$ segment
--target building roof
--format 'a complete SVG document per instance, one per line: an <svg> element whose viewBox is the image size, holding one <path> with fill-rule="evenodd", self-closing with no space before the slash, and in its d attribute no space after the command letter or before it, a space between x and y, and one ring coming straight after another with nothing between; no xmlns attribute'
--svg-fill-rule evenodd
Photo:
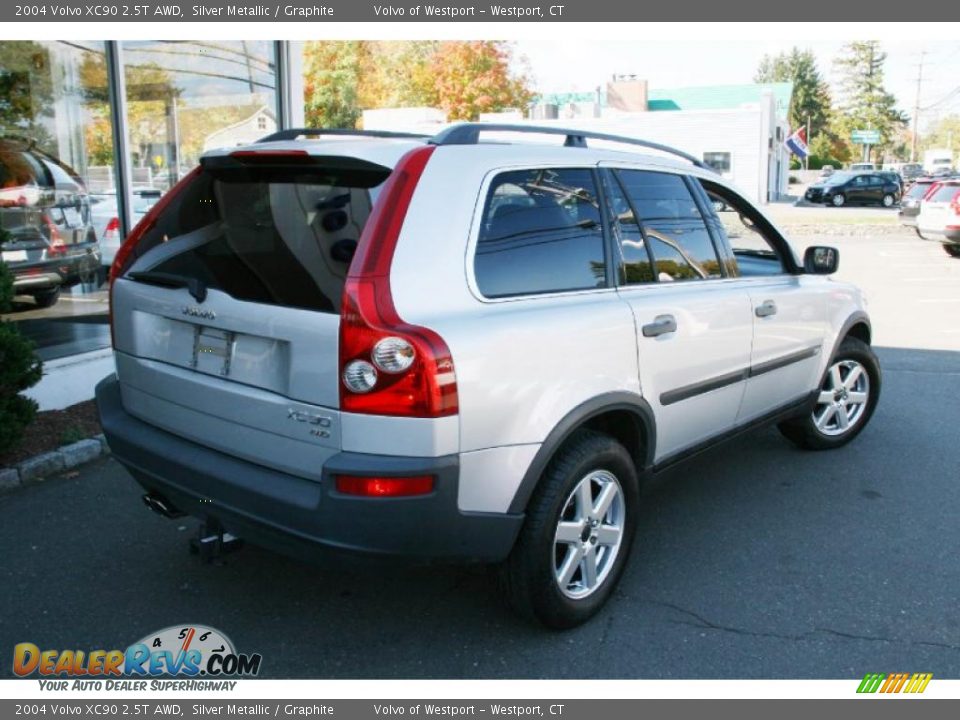
<svg viewBox="0 0 960 720"><path fill-rule="evenodd" d="M774 97L778 115L784 117L788 114L793 87L792 82L774 83L688 87L669 89L650 88L648 92L648 111L734 109L758 103L765 92L771 92Z"/></svg>

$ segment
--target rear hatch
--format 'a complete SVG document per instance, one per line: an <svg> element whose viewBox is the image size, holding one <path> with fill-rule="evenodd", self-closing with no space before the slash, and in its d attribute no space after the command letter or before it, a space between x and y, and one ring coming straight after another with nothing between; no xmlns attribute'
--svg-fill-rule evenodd
<svg viewBox="0 0 960 720"><path fill-rule="evenodd" d="M307 478L319 479L324 461L340 449L338 353L339 314L343 284L356 245L381 185L409 144L392 143L366 152L348 154L308 155L302 151L258 149L211 156L145 219L125 270L113 285L114 342L124 408L140 419L198 443L250 461ZM355 144L328 143L342 153Z"/></svg>

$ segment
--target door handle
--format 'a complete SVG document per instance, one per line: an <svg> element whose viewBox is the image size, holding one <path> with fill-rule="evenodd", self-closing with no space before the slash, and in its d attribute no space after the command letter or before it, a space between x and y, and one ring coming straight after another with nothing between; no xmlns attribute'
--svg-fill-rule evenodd
<svg viewBox="0 0 960 720"><path fill-rule="evenodd" d="M673 315L659 315L650 323L642 326L642 333L644 337L655 337L666 334L676 332L677 328L677 322Z"/></svg>
<svg viewBox="0 0 960 720"><path fill-rule="evenodd" d="M775 315L777 312L777 306L773 300L767 300L755 308L755 313L757 317L766 317Z"/></svg>

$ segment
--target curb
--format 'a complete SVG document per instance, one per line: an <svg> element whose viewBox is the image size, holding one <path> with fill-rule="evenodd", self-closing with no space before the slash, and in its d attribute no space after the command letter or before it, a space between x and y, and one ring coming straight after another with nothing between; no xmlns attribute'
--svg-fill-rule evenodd
<svg viewBox="0 0 960 720"><path fill-rule="evenodd" d="M25 486L40 483L48 477L77 467L109 454L110 450L103 433L93 437L63 446L54 451L42 453L22 461L11 467L0 468L0 493L9 492Z"/></svg>

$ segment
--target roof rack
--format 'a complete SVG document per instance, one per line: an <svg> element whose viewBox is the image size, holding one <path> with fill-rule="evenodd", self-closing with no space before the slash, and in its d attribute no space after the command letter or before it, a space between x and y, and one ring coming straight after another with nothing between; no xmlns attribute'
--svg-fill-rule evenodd
<svg viewBox="0 0 960 720"><path fill-rule="evenodd" d="M370 130L336 129L312 128L291 128L289 129L281 130L259 139L257 143L294 140L302 136L312 137L327 136L349 136L402 139L425 139L430 137L429 135L412 133Z"/></svg>
<svg viewBox="0 0 960 720"><path fill-rule="evenodd" d="M674 148L654 142L624 136L581 130L567 129L558 127L508 124L478 123L463 123L449 127L433 136L429 142L438 146L451 145L473 145L479 143L480 132L512 132L538 134L561 135L565 136L564 147L587 148L587 139L600 140L639 146L673 155L688 161L698 168L716 171L694 156Z"/></svg>

